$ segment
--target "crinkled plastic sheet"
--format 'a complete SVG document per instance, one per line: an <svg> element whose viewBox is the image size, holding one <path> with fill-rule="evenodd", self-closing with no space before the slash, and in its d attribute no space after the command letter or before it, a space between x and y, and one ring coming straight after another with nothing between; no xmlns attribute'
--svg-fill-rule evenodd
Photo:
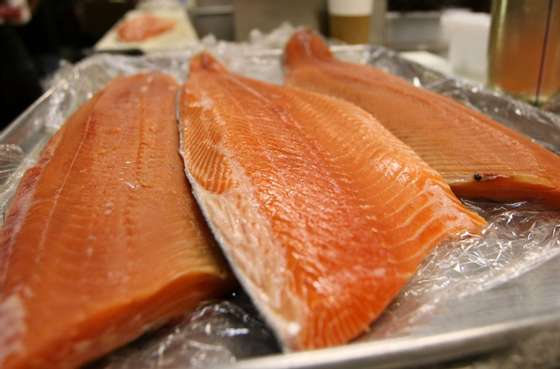
<svg viewBox="0 0 560 369"><path fill-rule="evenodd" d="M376 340L429 332L431 328L431 318L439 306L449 300L483 293L557 256L560 252L560 213L541 209L526 203L502 204L466 202L468 206L485 216L489 223L481 237L468 237L441 245L426 261L406 288L381 318L361 340ZM104 55L93 56L73 67L64 67L51 81L53 86L49 95L34 106L3 137L3 144L0 149L0 204L5 207L25 169L31 165L47 139L78 106L117 75L153 70L169 73L182 82L186 76L188 59L203 47L210 49L233 70L248 76L278 83L282 80L281 51L217 42L207 38L203 46L184 51L139 57ZM205 368L213 365L230 363L240 359L280 352L271 330L267 328L250 302L241 291L221 301L207 302L174 324L148 335L94 364L90 368L123 369ZM491 116L509 126L526 133L553 150L560 149L560 117L486 90L480 86L452 79L402 59L395 53L382 48L338 46L333 49L340 58L361 63L369 63L406 78L413 83L452 97Z"/></svg>
<svg viewBox="0 0 560 369"><path fill-rule="evenodd" d="M435 328L430 325L430 318L440 305L451 299L458 300L487 291L512 279L528 271L557 256L560 252L560 212L548 210L523 202L507 204L500 204L485 202L464 201L467 206L476 211L487 219L488 225L480 236L465 235L462 239L446 243L435 249L402 292L400 296L387 310L378 322L373 330L361 338L367 340L412 335L421 335Z"/></svg>
<svg viewBox="0 0 560 369"><path fill-rule="evenodd" d="M558 114L560 114L560 93L555 94L550 100L545 103L542 107L544 110Z"/></svg>
<svg viewBox="0 0 560 369"><path fill-rule="evenodd" d="M246 295L236 293L227 300L204 303L191 314L187 314L180 320L174 324L145 337L92 365L91 368L148 369L208 368L214 365L232 363L239 359L278 352L276 341L272 333L258 317L257 313Z"/></svg>

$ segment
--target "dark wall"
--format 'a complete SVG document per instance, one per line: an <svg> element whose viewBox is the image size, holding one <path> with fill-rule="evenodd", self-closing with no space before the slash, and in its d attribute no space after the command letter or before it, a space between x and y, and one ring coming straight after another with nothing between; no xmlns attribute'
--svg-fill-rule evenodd
<svg viewBox="0 0 560 369"><path fill-rule="evenodd" d="M490 10L491 0L388 0L388 9L392 11L415 11L438 10L451 7L456 7L469 8L475 11L480 11L489 12Z"/></svg>
<svg viewBox="0 0 560 369"><path fill-rule="evenodd" d="M24 25L0 24L0 50L2 50L0 60L0 130L14 119L28 106L43 93L40 81L57 69L62 59L75 62L84 56L84 50L90 49L104 33L129 10L133 8L138 0L39 0L30 22Z"/></svg>

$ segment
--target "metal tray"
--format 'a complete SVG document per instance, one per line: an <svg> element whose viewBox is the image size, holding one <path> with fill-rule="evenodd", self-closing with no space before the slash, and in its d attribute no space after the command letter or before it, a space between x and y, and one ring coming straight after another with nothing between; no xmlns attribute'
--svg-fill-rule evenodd
<svg viewBox="0 0 560 369"><path fill-rule="evenodd" d="M254 352L225 359L191 361L182 365L157 364L162 360L145 360L141 366L148 368L226 367L233 368L393 368L418 367L491 352L491 356L478 357L480 367L543 368L560 362L560 258L560 215L517 204L505 206L470 204L490 216L509 217L546 216L545 239L528 251L523 245L531 245L534 229L506 242L510 246L498 250L512 254L494 256L471 254L468 248L463 256L478 257L482 260L454 265L462 268L477 264L478 270L458 270L459 279L447 276L437 289L426 289L424 285L435 282L434 273L450 272L453 268L441 266L441 253L427 262L407 289L380 320L378 327L355 342L340 347L297 353L289 353L260 356ZM96 55L58 73L51 88L0 134L0 205L5 207L24 170L33 163L42 146L76 107L116 75L154 69L162 70L183 81L186 77L188 60L201 46L178 52L157 54L139 57L108 55ZM336 46L332 49L340 58L375 65L405 78L416 84L450 96L493 117L503 123L530 136L552 150L560 150L560 117L474 85L447 77L400 58L397 54L386 49L368 46ZM281 50L266 50L231 44L220 43L210 46L211 50L234 70L246 75L275 82L281 82ZM138 368L110 360L93 365L104 368ZM125 350L123 356L138 355ZM449 257L458 258L452 251Z"/></svg>

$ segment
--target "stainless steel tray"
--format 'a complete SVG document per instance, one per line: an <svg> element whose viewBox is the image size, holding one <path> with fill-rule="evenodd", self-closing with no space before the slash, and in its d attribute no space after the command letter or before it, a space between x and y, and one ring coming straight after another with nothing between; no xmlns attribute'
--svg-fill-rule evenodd
<svg viewBox="0 0 560 369"><path fill-rule="evenodd" d="M370 332L351 344L334 348L300 353L271 354L279 349L272 343L265 348L255 349L259 339L267 340L271 337L250 307L242 307L240 320L246 336L229 328L232 321L225 318L230 301L235 306L236 298L228 299L229 303L215 302L187 317L181 325L131 345L93 366L97 368L178 368L218 366L236 368L404 368L438 363L471 355L492 352L480 365L518 368L547 367L560 361L560 282L560 264L560 213L540 210L526 204L497 205L493 204L470 203L491 220L491 228L482 241L457 243L440 248L423 266L417 276ZM0 205L6 206L24 170L31 165L44 143L76 107L116 75L154 69L165 71L182 81L186 77L188 60L200 47L182 51L141 57L97 55L58 73L51 88L0 135ZM333 50L340 58L376 65L420 85L450 96L493 117L503 123L528 135L554 151L560 150L560 117L540 110L478 86L449 78L402 59L389 50L367 46L335 46ZM211 50L234 70L252 77L279 83L282 79L281 50L266 50L231 44L220 43L211 46ZM224 335L236 340L237 350L222 341ZM197 342L188 348L172 340ZM209 320L197 320L210 310L213 314ZM205 324L202 328L192 328L201 322ZM246 340L257 329L260 333ZM186 332L197 332L180 338Z"/></svg>

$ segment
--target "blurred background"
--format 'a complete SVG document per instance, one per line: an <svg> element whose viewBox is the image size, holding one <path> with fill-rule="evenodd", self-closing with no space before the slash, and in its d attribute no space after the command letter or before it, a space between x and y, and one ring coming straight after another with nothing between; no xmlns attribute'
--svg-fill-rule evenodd
<svg viewBox="0 0 560 369"><path fill-rule="evenodd" d="M208 38L236 42L255 42L264 38L266 34L285 27L309 26L340 43L354 43L382 45L400 52L402 56L444 73L484 83L500 88L499 75L488 66L488 41L491 48L498 50L509 41L490 37L493 28L512 29L521 27L503 19L491 26L492 9L503 18L507 12L513 13L512 3L537 3L543 6L542 11L556 12L548 22L560 23L560 0L509 1L473 0L198 0L161 0L153 1L125 0L0 0L0 46L3 54L0 60L0 126L4 127L40 96L48 85L49 76L59 68L97 52L113 52L135 54L184 47ZM546 13L535 13L532 23L547 24ZM560 38L560 25L557 31L554 42L556 46ZM152 18L137 18L147 13L152 14ZM172 20L169 28L162 19ZM532 43L541 36L536 34L532 36ZM136 17L136 23L123 24ZM525 98L538 99L529 93ZM498 65L502 61L490 58ZM522 88L515 94L522 96ZM533 8L523 10L538 12ZM500 70L508 69L502 64Z"/></svg>

